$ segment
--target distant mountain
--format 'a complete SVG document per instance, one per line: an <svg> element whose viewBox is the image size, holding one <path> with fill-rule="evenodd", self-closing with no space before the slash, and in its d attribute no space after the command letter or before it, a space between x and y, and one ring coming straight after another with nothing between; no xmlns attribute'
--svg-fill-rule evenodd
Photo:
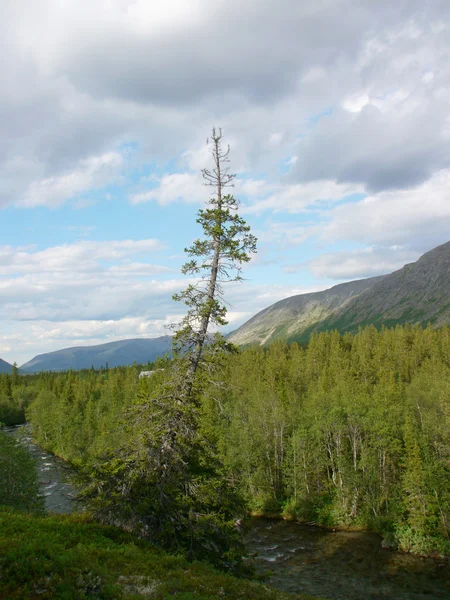
<svg viewBox="0 0 450 600"><path fill-rule="evenodd" d="M423 255L417 262L406 265L401 269L391 274L337 285L325 291L294 296L278 302L257 314L229 336L229 340L239 345L256 343L263 345L278 339L303 342L307 341L313 332L337 329L341 332L349 331L354 333L359 327L372 324L378 327L409 323L419 323L425 326L429 323L435 326L450 322L450 241Z"/></svg>
<svg viewBox="0 0 450 600"><path fill-rule="evenodd" d="M170 336L149 339L147 338L129 339L92 346L82 346L64 349L39 355L22 366L20 370L25 372L56 371L87 369L92 367L96 368L122 366L130 365L134 362L141 364L154 361L157 357L162 356L171 350L171 340Z"/></svg>
<svg viewBox="0 0 450 600"><path fill-rule="evenodd" d="M0 373L12 373L12 365L1 359L0 360Z"/></svg>

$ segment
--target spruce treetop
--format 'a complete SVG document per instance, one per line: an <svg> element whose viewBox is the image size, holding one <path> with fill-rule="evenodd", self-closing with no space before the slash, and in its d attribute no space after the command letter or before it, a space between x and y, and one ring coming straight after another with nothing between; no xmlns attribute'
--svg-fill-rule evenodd
<svg viewBox="0 0 450 600"><path fill-rule="evenodd" d="M182 273L195 277L197 281L191 284L182 292L173 296L174 300L184 302L188 308L187 312L174 336L174 350L176 355L182 352L189 352L189 365L186 380L190 391L192 380L200 364L209 328L226 325L226 307L223 296L225 282L242 281L242 265L250 261L252 254L256 253L256 237L250 233L250 227L238 213L240 202L231 194L224 194L225 188L233 187L236 175L230 172L229 163L230 146L224 150L222 143L223 136L222 130L213 128L209 142L214 165L211 170L207 168L201 169L206 186L211 187L214 191L205 208L198 211L197 221L203 229L204 237L196 240L185 251L189 258L182 268Z"/></svg>

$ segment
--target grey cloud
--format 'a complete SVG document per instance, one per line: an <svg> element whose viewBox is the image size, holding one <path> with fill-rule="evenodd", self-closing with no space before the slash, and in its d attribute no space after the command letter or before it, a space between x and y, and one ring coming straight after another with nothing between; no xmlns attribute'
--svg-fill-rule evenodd
<svg viewBox="0 0 450 600"><path fill-rule="evenodd" d="M359 80L359 91L352 94L350 86L333 113L322 119L314 130L298 144L297 153L299 157L290 177L295 180L334 179L339 182L363 183L370 192L392 189L403 189L418 185L430 178L434 173L450 164L450 102L449 31L450 4L427 3L419 11L410 13L403 26L394 32L382 28L376 37L369 38L365 51L355 62ZM442 9L442 13L427 14L431 6Z"/></svg>
<svg viewBox="0 0 450 600"><path fill-rule="evenodd" d="M381 21L381 16L365 7L356 7L348 2L325 1L317 3L313 11L304 3L294 3L290 1L241 3L235 0L230 2L204 3L201 18L177 30L140 35L117 24L103 30L88 30L80 43L70 38L54 68L78 87L98 97L113 97L148 103L184 105L219 97L221 103L236 94L253 102L270 102L295 89L300 75L313 64L331 65L358 52L363 42L360 30ZM342 6L352 13L352 19L342 14ZM68 32L75 36L79 34L75 31Z"/></svg>
<svg viewBox="0 0 450 600"><path fill-rule="evenodd" d="M375 192L388 189L399 189L411 187L426 181L434 172L450 165L450 140L443 127L448 110L448 102L434 102L429 98L416 110L402 118L397 115L386 114L375 107L365 107L356 115L338 108L333 116L323 119L315 133L299 149L299 160L295 167L293 178L304 180L326 179L334 179L340 182L348 182L365 184L367 190Z"/></svg>
<svg viewBox="0 0 450 600"><path fill-rule="evenodd" d="M66 78L78 89L100 98L113 97L146 103L169 103L178 106L206 100L219 94L221 103L231 92L255 102L269 102L295 89L300 76L312 66L334 67L344 60L354 61L365 44L368 35L401 24L422 3L399 0L394 9L388 0L355 2L351 0L323 0L313 4L288 0L243 3L236 0L224 2L201 2L192 4L192 15L187 14L182 24L177 23L174 12L173 27L157 29L159 6L150 7L138 22L129 21L130 3L111 3L107 14L94 3L87 9L76 3L67 3L65 11L53 9L58 24L64 31L64 36L56 35L54 40L41 36L38 54L50 72ZM429 19L431 10L422 11ZM198 4L198 15L194 14Z"/></svg>
<svg viewBox="0 0 450 600"><path fill-rule="evenodd" d="M299 158L294 175L299 181L321 178L363 182L371 190L412 184L425 179L449 157L442 122L447 113L448 68L446 34L435 27L436 20L449 21L450 5L447 1L389 0L322 0L311 3L288 0L198 3L198 13L167 29L149 32L146 28L153 18L151 3L141 2L147 17L131 24L125 17L139 2L113 1L106 13L100 3L43 1L39 3L5 0L0 7L2 65L0 74L6 91L0 99L2 131L0 138L0 205L18 202L30 182L70 172L81 159L115 149L121 144L134 140L140 145L135 162L157 158L161 163L203 139L214 122L241 141L236 154L241 164L279 175L278 163L295 149L294 139L300 133L310 140L296 148ZM421 106L392 124L392 118L365 110L356 117L337 110L331 118L323 118L317 129L310 131L307 119L366 87L375 94L390 90L389 85L403 85L411 91L420 70L427 66L436 72L429 93L415 96ZM417 40L399 37L399 31L415 24L425 30ZM285 132L280 148L266 148L263 141L277 131ZM413 51L421 50L418 71ZM377 140L384 135L390 144ZM401 157L407 147L409 155Z"/></svg>

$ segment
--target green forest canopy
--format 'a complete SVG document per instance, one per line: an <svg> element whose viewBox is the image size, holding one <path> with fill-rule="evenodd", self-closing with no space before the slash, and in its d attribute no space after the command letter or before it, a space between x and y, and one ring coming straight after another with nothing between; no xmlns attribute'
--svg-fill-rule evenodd
<svg viewBox="0 0 450 600"><path fill-rule="evenodd" d="M450 554L450 328L436 329L406 326L378 331L370 326L354 335L331 332L314 335L306 347L277 343L266 349L251 347L225 358L223 368L205 384L201 405L201 425L204 436L213 444L224 466L224 476L238 487L248 511L279 514L331 526L366 527L389 536L399 547L417 552ZM93 464L124 443L133 430L125 425L129 409L161 382L166 372L158 371L150 378L139 379L137 366L110 370L43 374L31 377L0 376L0 421L15 411L26 412L40 445L78 466Z"/></svg>

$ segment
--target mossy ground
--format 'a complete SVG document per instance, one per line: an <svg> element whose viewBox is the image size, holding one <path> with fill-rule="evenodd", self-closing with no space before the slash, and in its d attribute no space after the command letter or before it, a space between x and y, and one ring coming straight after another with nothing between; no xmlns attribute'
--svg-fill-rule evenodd
<svg viewBox="0 0 450 600"><path fill-rule="evenodd" d="M157 599L174 598L181 600L202 600L222 598L233 598L270 600L294 598L306 600L307 596L300 595L294 596L276 591L260 583L234 577L217 571L205 563L189 563L180 557L168 555L148 543L123 532L117 528L104 526L90 520L85 516L39 516L0 507L0 599L101 599L142 598L149 597Z"/></svg>

